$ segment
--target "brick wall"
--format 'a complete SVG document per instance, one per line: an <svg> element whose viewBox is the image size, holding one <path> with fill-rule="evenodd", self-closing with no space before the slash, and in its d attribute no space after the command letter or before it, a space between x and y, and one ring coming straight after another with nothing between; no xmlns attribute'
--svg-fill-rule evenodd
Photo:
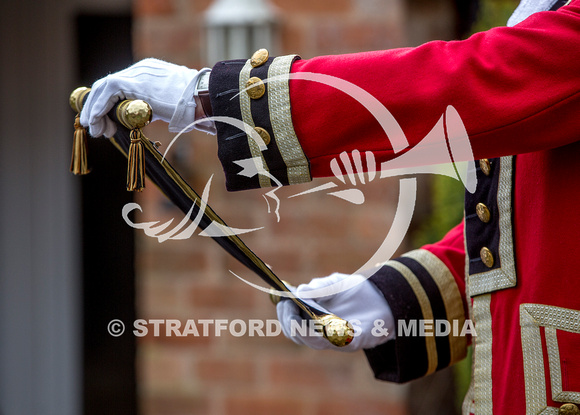
<svg viewBox="0 0 580 415"><path fill-rule="evenodd" d="M380 414L405 414L405 387L375 381L362 353L351 354L315 351L294 344L283 337L235 337L225 332L218 336L153 336L150 329L149 335L138 339L138 371L139 399L142 413L148 415L210 414L214 415L329 414L341 413ZM262 191L230 193L225 192L214 137L195 132L181 138L171 152L170 160L199 192L213 173L210 203L229 225L241 228L265 227L242 238L282 278L296 285L335 271L353 272L366 261L382 241L392 219L398 192L397 181L375 180L364 188L367 199L365 205L357 206L321 193L305 198L287 199L291 195L308 188L313 184L280 189L280 222L268 210ZM263 320L275 319L275 310L267 295L236 279L230 271L259 284L251 273L231 259L210 239L196 236L188 240L159 243L138 231L137 315L144 319L175 319L184 322L188 319ZM281 53L298 53L305 58L322 54L351 52L404 46L410 42L406 27L409 16L403 0L275 0L280 19ZM134 46L137 58L153 56L197 68L210 65L204 58L203 14L211 0L136 0L134 4L135 20ZM139 200L144 210L138 221L179 219L183 216L150 184ZM147 126L146 135L165 144L172 140L164 124Z"/></svg>

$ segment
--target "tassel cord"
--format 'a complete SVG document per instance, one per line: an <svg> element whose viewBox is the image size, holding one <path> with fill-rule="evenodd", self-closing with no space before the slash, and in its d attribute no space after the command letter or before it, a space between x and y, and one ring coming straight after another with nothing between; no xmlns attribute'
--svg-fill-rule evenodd
<svg viewBox="0 0 580 415"><path fill-rule="evenodd" d="M142 191L145 186L145 161L143 143L142 144L143 135L140 129L133 129L130 133L131 142L129 147L128 156L127 185L127 191Z"/></svg>
<svg viewBox="0 0 580 415"><path fill-rule="evenodd" d="M87 157L87 133L85 128L80 123L80 115L76 114L74 126L75 130L73 138L73 145L70 169L71 172L76 175L84 175L89 173Z"/></svg>

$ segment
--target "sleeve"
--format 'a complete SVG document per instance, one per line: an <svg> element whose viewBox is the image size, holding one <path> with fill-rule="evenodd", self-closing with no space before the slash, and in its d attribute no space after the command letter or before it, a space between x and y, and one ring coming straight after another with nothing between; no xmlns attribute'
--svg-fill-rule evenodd
<svg viewBox="0 0 580 415"><path fill-rule="evenodd" d="M343 152L373 151L378 162L387 161L418 145L439 121L449 105L456 109L467 131L475 159L512 155L563 146L577 140L580 129L579 107L580 65L580 0L574 0L571 4L556 11L537 13L514 27L502 27L476 34L464 41L430 42L419 47L301 59L294 55L270 58L256 67L249 61L220 62L213 69L210 81L210 96L215 115L241 120L266 139L261 146L244 131L217 120L219 151L230 191L280 184L301 183L315 177L331 175L330 161ZM401 129L386 130L383 125L395 121ZM253 161L256 172L247 168L249 161ZM391 119L380 119L387 112Z"/></svg>
<svg viewBox="0 0 580 415"><path fill-rule="evenodd" d="M470 337L463 332L466 322L467 311L464 279L465 261L463 227L463 223L450 231L440 242L410 252L397 259L391 260L384 264L370 279L384 295L392 310L396 328L396 338L372 349L364 350L376 378L389 381L403 383L427 375L456 363L465 357ZM423 332L421 322L426 325Z"/></svg>

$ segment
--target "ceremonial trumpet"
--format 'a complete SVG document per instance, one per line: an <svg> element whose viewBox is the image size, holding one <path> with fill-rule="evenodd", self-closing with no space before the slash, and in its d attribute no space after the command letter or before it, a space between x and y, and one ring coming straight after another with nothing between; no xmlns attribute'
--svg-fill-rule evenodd
<svg viewBox="0 0 580 415"><path fill-rule="evenodd" d="M151 121L152 111L148 103L140 100L124 100L115 106L107 115L117 123L117 132L109 141L128 158L127 190L140 191L145 186L144 178L146 174L175 205L192 219L196 220L199 228L205 229L214 222L227 229L226 224L179 174L157 149L158 145L146 138L141 129ZM348 345L354 339L354 328L350 323L333 314L328 313L296 297L284 282L232 231L219 236L211 236L216 242L273 288L295 303L310 319L314 320L324 337L335 346L340 347ZM79 114L91 88L81 87L74 90L69 99L70 107L76 112L73 154L71 161L71 171L75 174L88 174L86 146L86 132L79 123Z"/></svg>

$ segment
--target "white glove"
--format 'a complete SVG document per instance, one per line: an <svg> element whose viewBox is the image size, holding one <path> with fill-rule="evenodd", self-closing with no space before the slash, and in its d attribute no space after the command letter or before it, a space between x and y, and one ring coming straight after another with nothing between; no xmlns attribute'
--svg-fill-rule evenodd
<svg viewBox="0 0 580 415"><path fill-rule="evenodd" d="M101 136L112 137L116 131L116 126L106 115L120 99L140 99L148 102L151 106L153 114L152 121L161 120L169 123L169 130L173 132L180 132L195 120L195 106L194 95L198 78L201 74L211 70L206 68L199 71L152 58L147 58L119 72L111 74L95 82L81 112L80 122L83 126L88 127L91 135L95 137Z"/></svg>
<svg viewBox="0 0 580 415"><path fill-rule="evenodd" d="M325 311L332 313L345 320L349 321L355 329L354 338L348 346L338 347L332 344L320 334L310 331L307 335L303 335L295 327L307 324L299 309L292 301L284 299L278 303L277 310L278 318L285 336L297 343L306 345L314 349L331 349L348 352L375 347L395 337L394 320L390 307L381 292L366 277L357 274L351 275L335 273L327 277L314 279L308 284L301 285L295 290L295 294L307 302L311 302L309 293L315 290L324 291L325 287L333 286L333 294L316 298L316 304ZM345 285L347 289L343 291L339 290L341 285Z"/></svg>

